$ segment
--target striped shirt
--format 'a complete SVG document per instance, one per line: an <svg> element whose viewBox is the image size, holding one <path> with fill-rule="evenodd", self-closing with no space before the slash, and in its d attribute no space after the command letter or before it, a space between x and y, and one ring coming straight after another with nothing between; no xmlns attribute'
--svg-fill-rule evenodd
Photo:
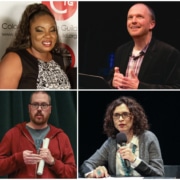
<svg viewBox="0 0 180 180"><path fill-rule="evenodd" d="M132 70L134 72L136 76L138 76L142 62L145 54L149 45L149 43L138 53L140 54L136 56L132 55L129 57L129 60L126 72L126 77L130 77L131 79L131 74Z"/></svg>

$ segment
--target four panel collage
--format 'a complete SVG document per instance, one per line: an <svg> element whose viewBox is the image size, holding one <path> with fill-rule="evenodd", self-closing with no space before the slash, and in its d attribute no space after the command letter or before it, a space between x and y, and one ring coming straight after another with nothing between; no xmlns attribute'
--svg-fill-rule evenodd
<svg viewBox="0 0 180 180"><path fill-rule="evenodd" d="M180 31L178 23L180 1L71 1L42 1L38 0L24 1L0 1L0 100L0 179L12 178L23 179L70 179L99 178L180 179L180 160L179 153L180 149L179 134L180 68L180 47L178 35Z"/></svg>

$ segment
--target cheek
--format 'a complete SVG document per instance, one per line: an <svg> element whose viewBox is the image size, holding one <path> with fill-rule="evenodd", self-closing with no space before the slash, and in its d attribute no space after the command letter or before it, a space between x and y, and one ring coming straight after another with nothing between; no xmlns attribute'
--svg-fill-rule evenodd
<svg viewBox="0 0 180 180"><path fill-rule="evenodd" d="M40 34L36 35L31 35L31 40L32 42L36 42L41 40L43 36L43 34Z"/></svg>
<svg viewBox="0 0 180 180"><path fill-rule="evenodd" d="M51 35L51 36L54 40L55 43L57 40L57 35L58 34L54 33L52 34Z"/></svg>
<svg viewBox="0 0 180 180"><path fill-rule="evenodd" d="M115 127L117 128L118 126L118 122L113 121Z"/></svg>
<svg viewBox="0 0 180 180"><path fill-rule="evenodd" d="M128 127L131 128L133 124L133 121L131 121L128 123Z"/></svg>

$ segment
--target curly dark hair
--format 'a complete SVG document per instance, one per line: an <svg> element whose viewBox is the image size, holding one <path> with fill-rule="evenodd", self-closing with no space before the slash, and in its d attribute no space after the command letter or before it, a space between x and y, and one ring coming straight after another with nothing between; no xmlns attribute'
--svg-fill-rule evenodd
<svg viewBox="0 0 180 180"><path fill-rule="evenodd" d="M149 129L149 126L147 118L143 108L134 98L122 96L123 97L120 97L111 102L107 108L105 115L103 127L104 131L105 134L109 137L115 138L117 133L119 133L119 132L114 126L113 117L113 113L116 107L122 104L125 104L128 108L130 112L133 116L133 132L135 135L139 135L143 133L144 131Z"/></svg>
<svg viewBox="0 0 180 180"><path fill-rule="evenodd" d="M33 4L28 5L22 15L21 19L19 23L15 34L15 38L8 48L6 49L6 53L10 51L18 50L21 49L25 49L31 47L30 34L30 24L33 19L38 16L47 15L51 16L54 20L56 25L55 17L51 12L46 5L39 3L35 3ZM60 46L60 42L58 32L57 30L57 37L58 37L55 45L51 52L59 54L61 51Z"/></svg>

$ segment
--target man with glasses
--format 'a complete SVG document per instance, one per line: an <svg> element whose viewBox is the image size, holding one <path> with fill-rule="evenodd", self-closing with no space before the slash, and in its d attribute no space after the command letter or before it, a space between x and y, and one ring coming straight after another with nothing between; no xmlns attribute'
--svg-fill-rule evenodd
<svg viewBox="0 0 180 180"><path fill-rule="evenodd" d="M51 113L51 99L50 95L46 92L42 91L37 91L33 92L30 98L30 104L28 105L30 121L18 124L7 132L3 138L0 145L0 165L2 165L0 168L0 175L4 175L8 174L8 178L76 178L76 167L75 160L72 148L68 137L63 130L52 125L47 122ZM43 146L44 139L48 139L47 147ZM39 165L41 170L41 174L36 173L39 167ZM43 166L40 165L40 162L44 162Z"/></svg>
<svg viewBox="0 0 180 180"><path fill-rule="evenodd" d="M106 111L103 125L104 131L108 138L96 152L80 166L80 176L91 178L102 178L110 176L117 177L125 176L126 177L138 176L147 177L156 177L164 175L164 170L163 161L162 157L159 143L157 138L153 132L149 131L149 127L147 118L141 105L134 99L130 97L123 97L118 98L111 102ZM121 141L117 135L120 133L124 136L120 138L122 143L118 143Z"/></svg>

